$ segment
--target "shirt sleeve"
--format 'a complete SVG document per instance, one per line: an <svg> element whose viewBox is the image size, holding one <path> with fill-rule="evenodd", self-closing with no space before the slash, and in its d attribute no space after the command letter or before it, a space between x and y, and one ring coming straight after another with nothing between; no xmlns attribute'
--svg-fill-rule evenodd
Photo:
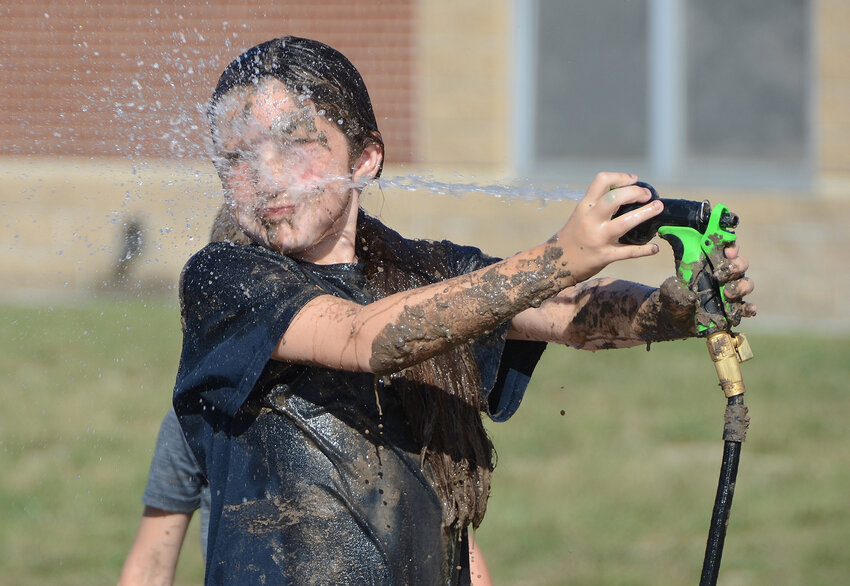
<svg viewBox="0 0 850 586"><path fill-rule="evenodd" d="M307 277L292 260L261 247L216 243L207 246L189 260L181 276L181 315L183 322L183 344L175 389L175 405L198 407L199 403L233 416L245 402L270 358L272 351L298 311L309 301L326 292Z"/></svg>
<svg viewBox="0 0 850 586"><path fill-rule="evenodd" d="M173 513L191 513L200 507L202 490L206 482L184 437L174 411L170 410L163 420L159 431L146 486L142 498L145 505Z"/></svg>
<svg viewBox="0 0 850 586"><path fill-rule="evenodd" d="M507 340L510 322L506 322L491 332L480 337L473 342L473 351L478 364L482 382L482 408L491 420L501 422L510 418L519 407L534 369L546 347L546 342ZM447 264L455 275L465 274L493 264L501 259L489 256L474 247L456 245L449 242L442 242L446 249Z"/></svg>

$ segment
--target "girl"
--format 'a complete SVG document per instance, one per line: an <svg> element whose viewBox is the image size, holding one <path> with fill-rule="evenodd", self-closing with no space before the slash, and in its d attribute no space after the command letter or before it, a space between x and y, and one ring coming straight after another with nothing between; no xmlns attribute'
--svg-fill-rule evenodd
<svg viewBox="0 0 850 586"><path fill-rule="evenodd" d="M632 174L600 173L562 229L546 241L503 261L450 242L408 241L359 209L360 188L380 174L385 152L366 88L354 66L341 53L316 41L287 37L260 44L235 59L223 72L209 105L214 160L232 217L253 243L211 243L187 262L180 283L184 339L174 401L185 435L211 485L212 506L207 563L208 583L469 584L469 527L478 527L485 513L494 458L480 412L504 421L516 410L532 371L547 341L588 349L623 347L695 335L693 303L671 279L660 290L624 281L587 280L611 262L656 254L657 244L621 245L618 237L662 210ZM739 300L753 288L743 275L748 263L730 247L724 275L740 316L754 314L756 308ZM611 219L621 204L646 203L633 212Z"/></svg>

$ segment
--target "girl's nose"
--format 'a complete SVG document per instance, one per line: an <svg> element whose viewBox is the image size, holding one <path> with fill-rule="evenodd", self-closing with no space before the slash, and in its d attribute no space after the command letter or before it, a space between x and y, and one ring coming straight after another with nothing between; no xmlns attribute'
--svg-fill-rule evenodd
<svg viewBox="0 0 850 586"><path fill-rule="evenodd" d="M274 195L285 189L290 178L286 166L280 157L272 154L268 156L259 156L255 170L256 178L256 184L258 191Z"/></svg>

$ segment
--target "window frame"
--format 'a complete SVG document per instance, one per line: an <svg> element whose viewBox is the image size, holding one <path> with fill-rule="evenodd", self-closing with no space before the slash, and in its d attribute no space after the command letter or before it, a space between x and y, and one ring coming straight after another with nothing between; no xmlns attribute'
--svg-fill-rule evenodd
<svg viewBox="0 0 850 586"><path fill-rule="evenodd" d="M515 29L514 74L513 151L510 155L516 174L538 180L563 182L565 178L583 185L601 170L619 170L633 172L651 181L688 186L710 186L730 188L809 190L814 180L817 90L814 16L815 2L806 0L804 25L806 37L805 77L807 81L802 109L804 135L800 158L795 164L776 159L718 160L687 154L686 52L675 48L684 45L686 0L647 0L649 98L647 102L647 157L638 159L591 157L574 157L553 161L535 160L535 133L538 83L536 77L539 0L513 0L513 19Z"/></svg>

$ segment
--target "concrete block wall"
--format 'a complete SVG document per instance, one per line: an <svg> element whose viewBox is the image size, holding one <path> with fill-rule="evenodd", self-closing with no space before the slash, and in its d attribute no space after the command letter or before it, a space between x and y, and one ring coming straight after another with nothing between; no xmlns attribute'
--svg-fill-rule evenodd
<svg viewBox="0 0 850 586"><path fill-rule="evenodd" d="M419 3L419 52L421 76L418 80L420 117L418 126L421 161L427 165L471 166L475 168L504 169L511 154L509 130L511 91L509 86L511 61L510 53L513 42L510 22L512 1L505 0L427 0Z"/></svg>
<svg viewBox="0 0 850 586"><path fill-rule="evenodd" d="M185 260L207 241L212 219L221 199L219 183L211 167L201 163L181 164L137 161L74 159L0 158L0 277L3 283L1 298L22 302L56 298L85 299L116 288L113 278L123 247L124 230L130 221L138 221L142 227L143 252L132 265L129 282L133 288L142 287L147 290L161 290L173 287Z"/></svg>
<svg viewBox="0 0 850 586"><path fill-rule="evenodd" d="M133 218L143 225L144 250L130 272L129 292L163 292L176 298L175 285L185 260L206 243L212 219L221 201L217 177L208 165L106 164L84 160L62 165L26 160L14 164L0 159L0 184L4 196L0 203L0 258L1 300L22 303L87 299L115 292L112 276L120 255L124 225ZM840 334L850 328L850 314L845 297L850 287L850 263L845 252L850 248L850 198L802 197L798 194L692 190L682 193L657 184L664 195L723 203L741 216L740 236L743 250L752 263L750 274L758 284L753 299L760 306L760 315L753 327L817 329ZM545 240L566 221L576 202L564 200L548 202L475 193L449 194L370 187L363 196L364 207L402 233L411 237L446 238L480 247L491 254L506 256ZM672 273L672 254L663 242L660 255L647 259L618 263L606 269L602 274L657 285ZM411 170L389 166L385 170L388 177ZM499 181L497 177L475 176L486 184ZM435 178L453 181L454 175Z"/></svg>

